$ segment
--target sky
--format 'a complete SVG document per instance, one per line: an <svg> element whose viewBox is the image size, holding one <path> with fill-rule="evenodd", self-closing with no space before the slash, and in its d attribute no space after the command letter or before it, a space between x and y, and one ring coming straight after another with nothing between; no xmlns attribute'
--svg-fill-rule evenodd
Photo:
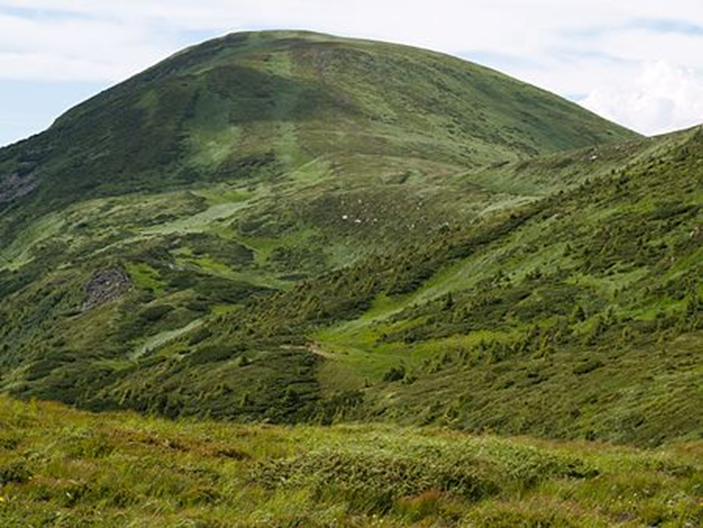
<svg viewBox="0 0 703 528"><path fill-rule="evenodd" d="M42 131L70 107L190 45L234 31L266 29L302 29L409 44L444 52L489 66L578 102L603 116L650 136L703 123L703 2L699 0L355 0L351 2L305 0L0 0L0 146Z"/></svg>

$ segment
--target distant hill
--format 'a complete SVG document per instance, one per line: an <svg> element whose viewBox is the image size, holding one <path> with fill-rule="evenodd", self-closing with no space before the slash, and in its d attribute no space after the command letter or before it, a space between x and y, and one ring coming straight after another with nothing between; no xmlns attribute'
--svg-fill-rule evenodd
<svg viewBox="0 0 703 528"><path fill-rule="evenodd" d="M459 59L414 48L300 32L264 32L232 35L189 49L68 112L44 133L0 151L0 387L17 396L56 399L97 410L129 408L172 416L191 415L247 421L328 423L349 420L446 424L458 428L655 444L673 438L700 437L701 323L702 132L698 129L653 139L644 139L551 94Z"/></svg>
<svg viewBox="0 0 703 528"><path fill-rule="evenodd" d="M143 190L158 191L200 183L244 181L251 183L285 176L293 170L315 161L322 166L353 163L357 174L365 172L364 158L402 158L405 167L420 164L468 167L635 137L633 133L604 120L574 104L483 67L441 54L402 46L302 32L237 33L188 49L67 112L46 132L1 151L0 168L4 177L0 201L6 202L38 185L31 198L60 204L98 196L113 196Z"/></svg>

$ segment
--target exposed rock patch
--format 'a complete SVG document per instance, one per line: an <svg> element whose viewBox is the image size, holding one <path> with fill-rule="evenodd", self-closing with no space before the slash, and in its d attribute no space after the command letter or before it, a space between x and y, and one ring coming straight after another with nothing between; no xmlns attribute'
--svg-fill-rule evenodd
<svg viewBox="0 0 703 528"><path fill-rule="evenodd" d="M81 308L84 311L100 306L117 299L126 293L131 288L131 281L128 275L123 270L117 269L109 269L96 272L92 278L85 286L85 291L87 298L84 302Z"/></svg>
<svg viewBox="0 0 703 528"><path fill-rule="evenodd" d="M18 171L8 174L0 175L0 203L5 202L9 202L22 197L33 191L38 185L39 181L35 172Z"/></svg>

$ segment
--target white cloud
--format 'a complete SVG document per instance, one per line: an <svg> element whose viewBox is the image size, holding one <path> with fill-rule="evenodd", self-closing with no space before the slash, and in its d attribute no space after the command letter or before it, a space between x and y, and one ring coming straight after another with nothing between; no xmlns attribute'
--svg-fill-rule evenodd
<svg viewBox="0 0 703 528"><path fill-rule="evenodd" d="M152 39L148 24L126 24L111 20L55 17L32 19L14 15L3 15L0 11L0 78L11 79L74 80L120 80L148 66L169 53L174 44L169 45L163 38Z"/></svg>
<svg viewBox="0 0 703 528"><path fill-rule="evenodd" d="M684 128L703 123L703 74L692 70L674 66L662 61L643 64L639 74L631 82L614 84L600 87L592 91L582 102L584 106L612 120L625 123L637 130L647 134L660 133Z"/></svg>
<svg viewBox="0 0 703 528"><path fill-rule="evenodd" d="M688 27L703 26L703 4L698 0L568 0L392 0L358 0L346 3L313 0L120 0L0 0L0 79L19 79L120 81L193 41L194 35L214 35L251 28L297 28L401 42L456 54L490 54L507 56L513 60L488 64L561 94L587 94L585 105L626 125L647 132L659 132L703 119L700 110L703 64L703 32L685 31L670 22L683 21Z"/></svg>

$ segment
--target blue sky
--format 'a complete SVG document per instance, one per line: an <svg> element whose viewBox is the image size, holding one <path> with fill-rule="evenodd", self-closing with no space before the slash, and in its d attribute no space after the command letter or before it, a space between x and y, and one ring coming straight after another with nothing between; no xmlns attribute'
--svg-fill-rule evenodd
<svg viewBox="0 0 703 528"><path fill-rule="evenodd" d="M110 82L61 82L34 80L15 80L1 79L0 84L0 145L8 143L18 139L23 138L47 128L55 118L67 109L86 99L105 88Z"/></svg>
<svg viewBox="0 0 703 528"><path fill-rule="evenodd" d="M446 52L488 65L572 99L604 116L649 135L703 123L703 4L698 0L445 0L358 0L341 3L318 0L120 0L0 0L0 146L44 130L57 116L75 104L191 44L232 31L275 28L298 28L405 43Z"/></svg>

